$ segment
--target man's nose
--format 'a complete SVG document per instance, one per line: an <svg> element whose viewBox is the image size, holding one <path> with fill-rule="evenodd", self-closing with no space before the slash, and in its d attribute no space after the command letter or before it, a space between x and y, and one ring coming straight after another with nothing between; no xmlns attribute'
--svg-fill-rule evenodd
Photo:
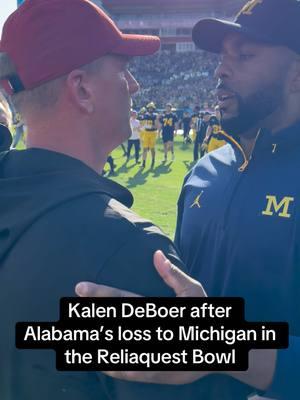
<svg viewBox="0 0 300 400"><path fill-rule="evenodd" d="M225 80L223 79L227 78L231 77L232 73L232 67L230 61L228 57L222 57L222 59L219 63L215 71L215 77L218 79Z"/></svg>

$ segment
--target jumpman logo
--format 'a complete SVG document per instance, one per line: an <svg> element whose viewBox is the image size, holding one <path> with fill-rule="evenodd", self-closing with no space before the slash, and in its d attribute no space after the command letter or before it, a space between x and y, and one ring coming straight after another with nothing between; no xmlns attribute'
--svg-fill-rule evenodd
<svg viewBox="0 0 300 400"><path fill-rule="evenodd" d="M191 208L195 207L195 206L199 208L201 208L200 201L200 197L202 196L203 192L202 190L201 193L198 195L196 197L194 201L190 207Z"/></svg>

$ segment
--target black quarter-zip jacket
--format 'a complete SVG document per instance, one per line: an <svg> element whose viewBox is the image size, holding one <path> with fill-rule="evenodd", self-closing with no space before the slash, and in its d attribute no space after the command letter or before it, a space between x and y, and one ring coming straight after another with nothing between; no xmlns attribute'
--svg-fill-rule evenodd
<svg viewBox="0 0 300 400"><path fill-rule="evenodd" d="M159 390L153 385L145 385L113 380L96 373L77 373L57 372L55 366L55 352L46 350L16 350L15 345L15 323L19 321L54 321L58 319L59 299L64 296L75 296L74 287L78 281L92 281L130 290L146 295L174 296L173 292L164 284L153 266L153 254L156 249L163 248L176 265L183 267L172 243L157 227L130 211L133 199L129 191L115 183L103 178L79 161L61 154L38 149L1 153L0 170L0 309L1 322L0 337L0 400L75 400L116 398L121 399L140 399L146 387L146 397L173 398L177 388L162 386Z"/></svg>

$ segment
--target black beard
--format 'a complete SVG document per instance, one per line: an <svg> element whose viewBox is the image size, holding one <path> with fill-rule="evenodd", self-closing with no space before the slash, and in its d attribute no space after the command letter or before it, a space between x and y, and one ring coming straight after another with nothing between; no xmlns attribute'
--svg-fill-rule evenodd
<svg viewBox="0 0 300 400"><path fill-rule="evenodd" d="M232 136L236 137L245 136L250 136L256 135L256 129L252 134L251 129L260 127L260 122L279 109L283 101L283 86L282 82L277 82L259 90L253 94L243 99L238 95L236 95L238 103L238 116L228 119L223 119L221 115L221 125L223 130Z"/></svg>

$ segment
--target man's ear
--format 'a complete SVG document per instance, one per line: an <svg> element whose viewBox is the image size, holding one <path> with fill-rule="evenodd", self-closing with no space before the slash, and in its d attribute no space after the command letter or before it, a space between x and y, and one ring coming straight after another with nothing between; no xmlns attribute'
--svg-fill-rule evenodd
<svg viewBox="0 0 300 400"><path fill-rule="evenodd" d="M74 70L70 73L68 75L66 83L67 87L68 95L73 104L82 112L86 114L92 114L94 111L94 99L91 80L88 75L84 70L78 70Z"/></svg>

